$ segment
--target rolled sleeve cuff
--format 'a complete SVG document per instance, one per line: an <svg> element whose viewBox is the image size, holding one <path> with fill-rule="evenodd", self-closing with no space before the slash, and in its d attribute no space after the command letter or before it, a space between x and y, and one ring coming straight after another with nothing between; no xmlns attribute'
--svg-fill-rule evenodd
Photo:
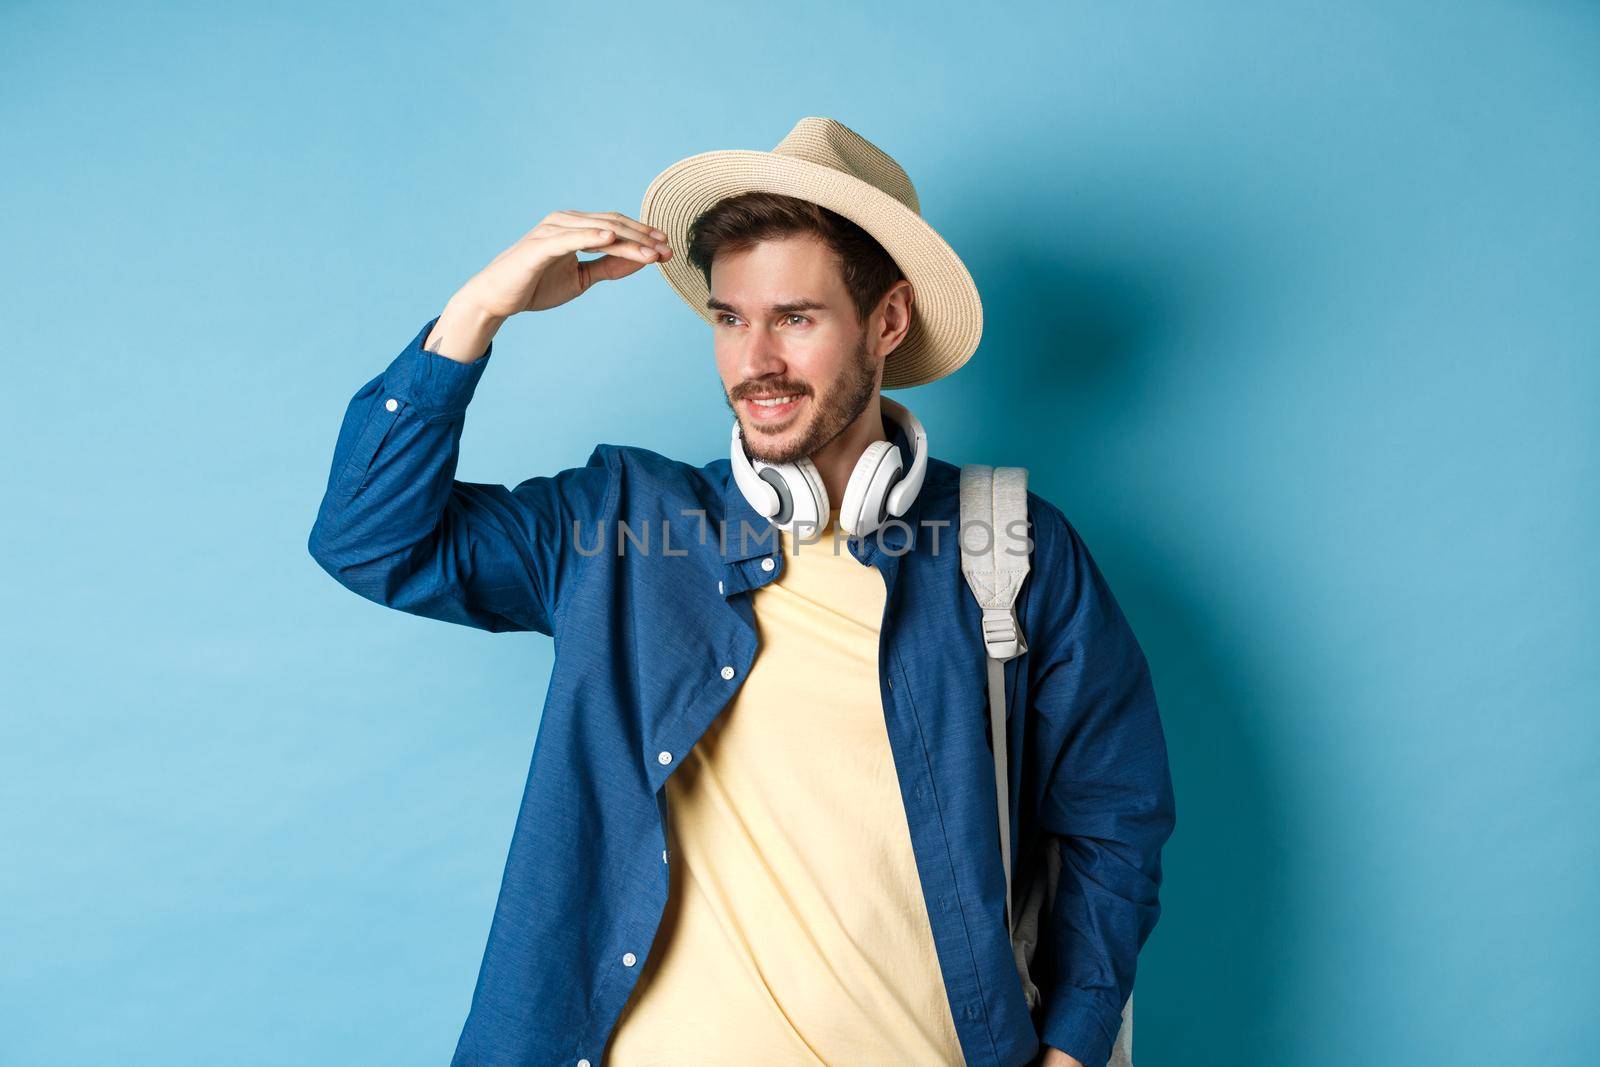
<svg viewBox="0 0 1600 1067"><path fill-rule="evenodd" d="M397 356L386 370L383 381L385 394L403 400L424 418L435 419L455 417L465 412L492 354L492 340L482 356L469 363L463 363L424 349L423 345L438 320L437 315L425 324L406 348Z"/></svg>
<svg viewBox="0 0 1600 1067"><path fill-rule="evenodd" d="M1106 1067L1121 1024L1122 1012L1121 1007L1111 1007L1098 993L1075 987L1059 986L1048 1001L1042 1021L1040 1039L1043 1044L1062 1050L1080 1061L1087 1067Z"/></svg>

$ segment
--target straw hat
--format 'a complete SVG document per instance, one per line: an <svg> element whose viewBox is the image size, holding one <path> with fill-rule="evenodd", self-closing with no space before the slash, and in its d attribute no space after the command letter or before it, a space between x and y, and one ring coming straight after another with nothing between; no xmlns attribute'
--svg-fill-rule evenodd
<svg viewBox="0 0 1600 1067"><path fill-rule="evenodd" d="M667 234L674 257L657 263L669 283L703 320L715 324L705 277L686 258L691 223L721 199L748 191L764 191L803 198L848 218L872 235L889 253L913 287L912 320L905 338L886 358L881 388L903 388L931 382L959 369L976 350L982 333L982 308L977 288L961 259L920 214L919 199L906 172L879 148L832 118L803 117L773 151L719 150L689 156L655 176L645 193L638 220Z"/></svg>

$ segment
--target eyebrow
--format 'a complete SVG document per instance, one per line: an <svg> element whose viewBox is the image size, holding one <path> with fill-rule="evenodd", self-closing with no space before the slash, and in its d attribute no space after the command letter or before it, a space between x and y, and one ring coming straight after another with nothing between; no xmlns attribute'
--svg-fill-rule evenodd
<svg viewBox="0 0 1600 1067"><path fill-rule="evenodd" d="M808 299L802 299L777 303L769 306L767 310L771 314L787 314L809 310L826 310L827 305L817 301ZM707 299L706 305L708 309L722 311L737 314L737 310L733 305L714 297Z"/></svg>

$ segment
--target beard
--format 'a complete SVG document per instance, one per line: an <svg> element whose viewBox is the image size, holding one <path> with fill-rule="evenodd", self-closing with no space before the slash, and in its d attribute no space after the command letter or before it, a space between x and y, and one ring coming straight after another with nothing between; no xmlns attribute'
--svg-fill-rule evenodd
<svg viewBox="0 0 1600 1067"><path fill-rule="evenodd" d="M793 443L783 446L767 443L771 432L760 425L752 429L741 416L737 405L725 393L723 397L742 425L744 449L749 458L771 464L794 463L819 451L852 424L868 406L876 386L876 362L868 352L866 334L863 330L843 370L823 395L815 400L810 423ZM790 383L782 383L776 391L810 393L810 389L800 388L789 389Z"/></svg>

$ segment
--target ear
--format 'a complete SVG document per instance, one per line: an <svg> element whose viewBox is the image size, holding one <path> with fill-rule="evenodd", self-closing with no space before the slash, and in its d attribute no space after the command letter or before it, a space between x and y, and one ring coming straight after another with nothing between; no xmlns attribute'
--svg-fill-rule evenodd
<svg viewBox="0 0 1600 1067"><path fill-rule="evenodd" d="M911 283L906 279L901 279L891 286L880 301L875 317L882 319L882 327L877 337L873 339L874 346L879 352L880 359L885 358L902 343L909 330L914 293Z"/></svg>

